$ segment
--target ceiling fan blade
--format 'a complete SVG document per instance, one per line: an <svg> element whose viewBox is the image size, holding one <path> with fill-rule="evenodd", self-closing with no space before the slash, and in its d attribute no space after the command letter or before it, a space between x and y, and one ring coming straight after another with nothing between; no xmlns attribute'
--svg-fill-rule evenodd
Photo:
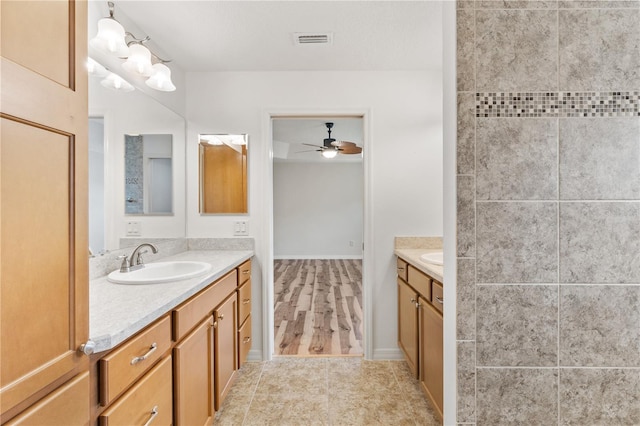
<svg viewBox="0 0 640 426"><path fill-rule="evenodd" d="M340 148L340 153L343 154L359 154L362 152L362 148L361 147L353 146L344 146Z"/></svg>
<svg viewBox="0 0 640 426"><path fill-rule="evenodd" d="M331 142L332 147L333 146L342 147L356 146L356 143L347 141L333 141L335 142Z"/></svg>
<svg viewBox="0 0 640 426"><path fill-rule="evenodd" d="M302 145L310 146L322 149L325 149L326 147L318 145L305 143L302 143Z"/></svg>
<svg viewBox="0 0 640 426"><path fill-rule="evenodd" d="M310 150L298 151L292 153L294 154L302 153L313 152L321 152L324 150L320 149L316 149L314 150Z"/></svg>

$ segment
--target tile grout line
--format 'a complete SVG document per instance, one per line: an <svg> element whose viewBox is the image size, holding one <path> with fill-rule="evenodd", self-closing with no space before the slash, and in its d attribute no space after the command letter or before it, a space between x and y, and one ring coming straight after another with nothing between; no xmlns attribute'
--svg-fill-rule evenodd
<svg viewBox="0 0 640 426"><path fill-rule="evenodd" d="M261 362L260 372L258 376L258 379L249 399L249 403L247 405L243 419L242 424L243 426L246 424L248 415L256 393L261 380L262 380L262 376L266 362Z"/></svg>

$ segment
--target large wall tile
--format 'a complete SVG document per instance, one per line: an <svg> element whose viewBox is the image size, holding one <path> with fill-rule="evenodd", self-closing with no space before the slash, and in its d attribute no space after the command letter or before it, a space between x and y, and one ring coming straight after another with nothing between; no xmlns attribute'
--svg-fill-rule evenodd
<svg viewBox="0 0 640 426"><path fill-rule="evenodd" d="M557 199L557 119L526 118L520 119L496 118L494 119L479 119L477 125L477 175L476 192L478 200L518 200Z"/></svg>
<svg viewBox="0 0 640 426"><path fill-rule="evenodd" d="M574 10L560 10L559 15L559 80L560 90L618 90L631 89L640 87L640 32L637 27L640 20L640 9L576 9Z"/></svg>
<svg viewBox="0 0 640 426"><path fill-rule="evenodd" d="M488 285L479 285L477 289L477 366L557 366L558 312L558 286Z"/></svg>
<svg viewBox="0 0 640 426"><path fill-rule="evenodd" d="M475 171L475 129L476 125L475 108L475 98L473 93L458 93L457 100L458 115L457 128L457 147L456 151L457 159L456 164L457 174L473 174Z"/></svg>
<svg viewBox="0 0 640 426"><path fill-rule="evenodd" d="M476 322L475 321L476 316L475 305L476 294L475 271L475 259L457 259L457 299L456 303L457 323L457 340L471 340L475 339Z"/></svg>
<svg viewBox="0 0 640 426"><path fill-rule="evenodd" d="M557 424L558 407L557 388L558 373L556 369L516 369L478 368L477 373L477 425L553 425Z"/></svg>
<svg viewBox="0 0 640 426"><path fill-rule="evenodd" d="M476 7L479 9L548 9L556 9L558 6L558 0L476 0Z"/></svg>
<svg viewBox="0 0 640 426"><path fill-rule="evenodd" d="M457 347L457 423L475 422L476 369L475 346L475 342L458 342Z"/></svg>
<svg viewBox="0 0 640 426"><path fill-rule="evenodd" d="M567 202L560 205L560 280L563 283L640 283L640 202Z"/></svg>
<svg viewBox="0 0 640 426"><path fill-rule="evenodd" d="M640 0L560 0L558 4L560 8L571 8L569 9L578 8L640 8Z"/></svg>
<svg viewBox="0 0 640 426"><path fill-rule="evenodd" d="M617 367L640 367L640 286L613 286L600 285L596 286L560 286L560 366Z"/></svg>
<svg viewBox="0 0 640 426"><path fill-rule="evenodd" d="M557 204L548 202L477 202L477 283L557 283Z"/></svg>
<svg viewBox="0 0 640 426"><path fill-rule="evenodd" d="M475 178L468 176L457 176L457 253L458 257L475 257Z"/></svg>
<svg viewBox="0 0 640 426"><path fill-rule="evenodd" d="M472 9L458 9L457 12L457 51L456 58L457 62L456 66L457 74L457 91L475 91L475 74L474 51L475 27L475 11Z"/></svg>
<svg viewBox="0 0 640 426"><path fill-rule="evenodd" d="M557 40L557 12L552 10L476 10L476 86L478 91L544 91L557 89L557 65L558 61Z"/></svg>
<svg viewBox="0 0 640 426"><path fill-rule="evenodd" d="M627 118L585 118L560 120L560 199L640 199L640 117L629 117Z"/></svg>
<svg viewBox="0 0 640 426"><path fill-rule="evenodd" d="M560 425L640 425L640 370L634 369L560 369Z"/></svg>

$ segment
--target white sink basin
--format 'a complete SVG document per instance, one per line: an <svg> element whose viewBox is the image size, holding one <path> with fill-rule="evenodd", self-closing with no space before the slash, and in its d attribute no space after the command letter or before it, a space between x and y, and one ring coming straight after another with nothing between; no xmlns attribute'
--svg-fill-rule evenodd
<svg viewBox="0 0 640 426"><path fill-rule="evenodd" d="M121 284L147 284L162 283L187 279L206 273L211 269L210 263L191 261L174 261L172 262L158 262L146 264L143 268L129 272L123 273L118 270L111 272L107 277L109 281Z"/></svg>
<svg viewBox="0 0 640 426"><path fill-rule="evenodd" d="M430 253L426 253L420 256L420 260L426 263L437 265L443 265L443 252L434 252Z"/></svg>

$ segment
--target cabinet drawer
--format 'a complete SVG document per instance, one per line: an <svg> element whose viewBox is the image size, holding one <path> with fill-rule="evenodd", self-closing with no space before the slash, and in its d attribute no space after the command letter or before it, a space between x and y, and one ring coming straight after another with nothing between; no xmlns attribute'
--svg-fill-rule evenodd
<svg viewBox="0 0 640 426"><path fill-rule="evenodd" d="M237 285L237 271L234 269L207 288L195 296L178 307L173 311L174 333L174 340L179 341L192 329L202 321L206 316L211 314L214 308L222 302L233 292L235 292Z"/></svg>
<svg viewBox="0 0 640 426"><path fill-rule="evenodd" d="M167 315L150 327L122 345L118 349L99 360L100 388L100 404L106 406L112 401L155 363L171 346L171 318Z"/></svg>
<svg viewBox="0 0 640 426"><path fill-rule="evenodd" d="M251 275L251 260L249 259L239 266L238 269L239 276L238 277L238 285L240 285L250 279Z"/></svg>
<svg viewBox="0 0 640 426"><path fill-rule="evenodd" d="M85 372L70 381L54 391L17 418L5 424L5 426L32 425L46 426L49 425L84 425L88 423L90 418L89 405L87 402L87 396L89 392L89 373Z"/></svg>
<svg viewBox="0 0 640 426"><path fill-rule="evenodd" d="M171 355L163 360L141 379L127 392L103 413L99 417L100 426L125 425L143 425L148 423L154 426L171 425L173 421L172 374Z"/></svg>
<svg viewBox="0 0 640 426"><path fill-rule="evenodd" d="M432 283L432 297L431 301L433 306L441 313L443 312L443 289L442 284L434 280Z"/></svg>
<svg viewBox="0 0 640 426"><path fill-rule="evenodd" d="M251 339L251 316L249 316L241 327L238 332L239 358L238 369L242 366L246 360L247 356L252 344Z"/></svg>
<svg viewBox="0 0 640 426"><path fill-rule="evenodd" d="M406 282L408 278L407 268L408 264L402 259L398 257L397 260L397 273L398 277L399 277Z"/></svg>
<svg viewBox="0 0 640 426"><path fill-rule="evenodd" d="M408 264L408 283L425 299L429 301L431 300L431 281L430 277L420 271L412 266Z"/></svg>
<svg viewBox="0 0 640 426"><path fill-rule="evenodd" d="M250 279L240 286L238 290L238 323L240 326L251 313L251 281Z"/></svg>

